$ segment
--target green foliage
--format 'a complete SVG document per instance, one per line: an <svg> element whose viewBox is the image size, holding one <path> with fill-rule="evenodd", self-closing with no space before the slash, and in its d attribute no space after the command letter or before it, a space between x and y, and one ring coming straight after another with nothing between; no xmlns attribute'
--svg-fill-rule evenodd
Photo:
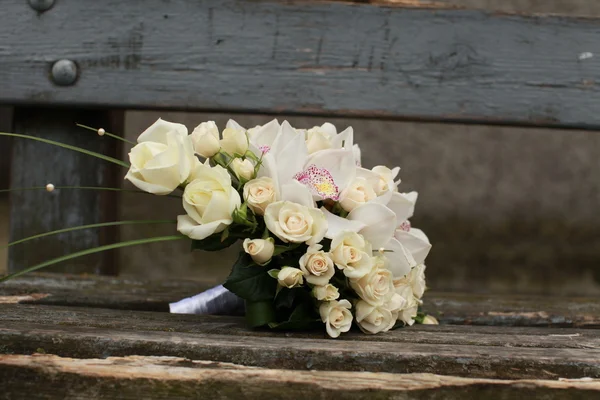
<svg viewBox="0 0 600 400"><path fill-rule="evenodd" d="M210 236L202 240L191 240L191 250L216 251L222 250L234 244L238 239L238 237L221 233L217 233Z"/></svg>
<svg viewBox="0 0 600 400"><path fill-rule="evenodd" d="M315 309L314 300L310 294L310 287L306 286L291 289L278 287L276 277L282 264L276 259L278 268L270 269L259 266L252 261L251 257L244 252L241 253L224 285L227 289L246 300L246 316L247 322L250 327L268 326L273 329L291 330L296 329L308 329L318 325L320 321Z"/></svg>
<svg viewBox="0 0 600 400"><path fill-rule="evenodd" d="M231 273L225 282L223 286L240 297L248 301L253 302L265 301L267 300L272 301L275 296L277 286L277 282L269 275L267 269L254 263L249 255L242 251L232 268Z"/></svg>
<svg viewBox="0 0 600 400"><path fill-rule="evenodd" d="M282 322L274 322L267 324L271 329L278 330L306 330L315 328L322 325L321 321L314 308L312 302L303 302L298 304L287 320L283 320Z"/></svg>
<svg viewBox="0 0 600 400"><path fill-rule="evenodd" d="M246 321L248 326L254 328L265 326L271 323L276 320L275 312L272 301L268 300L264 301L253 302L247 301L246 304Z"/></svg>

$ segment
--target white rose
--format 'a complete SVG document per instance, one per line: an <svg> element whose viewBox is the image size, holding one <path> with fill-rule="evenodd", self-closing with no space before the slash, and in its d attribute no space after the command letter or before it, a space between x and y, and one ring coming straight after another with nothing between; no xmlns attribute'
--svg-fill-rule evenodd
<svg viewBox="0 0 600 400"><path fill-rule="evenodd" d="M230 165L238 179L247 181L253 178L254 174L254 165L251 161L247 159L243 160L240 158L236 158L232 160Z"/></svg>
<svg viewBox="0 0 600 400"><path fill-rule="evenodd" d="M402 321L408 325L414 325L414 319L417 315L418 309L418 302L413 293L412 288L408 285L402 285L396 286L395 284L396 293L400 295L404 300L402 307L398 311L398 320Z"/></svg>
<svg viewBox="0 0 600 400"><path fill-rule="evenodd" d="M240 156L244 155L248 149L249 145L249 140L246 134L246 131L242 129L232 128L228 127L222 132L223 138L220 142L222 149L226 151L229 155L233 156L236 154Z"/></svg>
<svg viewBox="0 0 600 400"><path fill-rule="evenodd" d="M362 236L355 232L348 231L344 231L334 237L331 244L331 250L332 258L335 263L344 273L346 277L358 279L361 278L369 273L373 267L373 261L371 246L366 242Z"/></svg>
<svg viewBox="0 0 600 400"><path fill-rule="evenodd" d="M327 132L321 129L321 127L315 127L310 129L306 133L306 143L308 150L309 154L313 153L320 150L330 149L332 146L330 137Z"/></svg>
<svg viewBox="0 0 600 400"><path fill-rule="evenodd" d="M334 264L329 254L321 250L322 246L317 244L312 246L308 247L307 252L299 259L300 268L302 271L307 282L314 285L322 286L327 284L335 272Z"/></svg>
<svg viewBox="0 0 600 400"><path fill-rule="evenodd" d="M382 305L372 305L362 300L361 300L356 303L356 320L360 329L364 332L370 334L374 334L390 330L396 324L396 316L388 309Z"/></svg>
<svg viewBox="0 0 600 400"><path fill-rule="evenodd" d="M283 267L279 272L277 278L280 285L287 288L292 288L297 286L301 286L303 283L303 275L302 271L296 268L290 267Z"/></svg>
<svg viewBox="0 0 600 400"><path fill-rule="evenodd" d="M129 156L131 166L125 178L141 190L158 195L167 195L188 179L197 159L194 155L191 141L187 134L187 128L183 125L158 119L155 123L143 132L138 138L138 144L131 149Z"/></svg>
<svg viewBox="0 0 600 400"><path fill-rule="evenodd" d="M267 206L277 200L277 194L272 179L268 177L263 177L251 180L244 185L243 194L245 200L252 211L257 215L264 215Z"/></svg>
<svg viewBox="0 0 600 400"><path fill-rule="evenodd" d="M379 269L373 268L368 274L359 279L350 279L350 285L360 297L363 300L369 304L375 306L382 305L390 295L394 293L393 277L390 271L386 269Z"/></svg>
<svg viewBox="0 0 600 400"><path fill-rule="evenodd" d="M246 238L243 243L243 247L246 253L250 255L254 262L260 265L264 265L272 258L274 251L274 246L273 239L271 238L265 240L263 239L252 239Z"/></svg>
<svg viewBox="0 0 600 400"><path fill-rule="evenodd" d="M327 221L322 211L315 208L311 208L287 201L279 201L268 205L265 211L264 217L267 228L280 239L285 242L300 243L304 242L309 245L315 244L321 241L324 237L327 230Z"/></svg>
<svg viewBox="0 0 600 400"><path fill-rule="evenodd" d="M398 167L391 169L385 166L377 166L372 169L372 171L379 175L379 181L375 188L375 193L379 196L390 190L397 191L397 185L401 181L394 182L394 180L398 174L400 168Z"/></svg>
<svg viewBox="0 0 600 400"><path fill-rule="evenodd" d="M330 301L335 300L339 298L339 291L336 287L331 284L328 284L324 286L315 286L312 291L313 295L317 300L326 301Z"/></svg>
<svg viewBox="0 0 600 400"><path fill-rule="evenodd" d="M227 170L220 166L211 167L207 164L200 164L194 172L195 179L186 186L183 196L183 206L188 215L178 217L178 231L192 239L201 240L215 233L222 231L233 222L232 213L242 204L239 194L231 185L231 178Z"/></svg>
<svg viewBox="0 0 600 400"><path fill-rule="evenodd" d="M344 210L349 212L353 210L357 207L370 201L376 198L377 195L368 180L362 177L358 177L353 180L351 184L342 191L340 195L340 204Z"/></svg>
<svg viewBox="0 0 600 400"><path fill-rule="evenodd" d="M401 278L394 280L394 284L397 288L403 285L410 285L414 295L417 299L421 299L426 289L426 283L425 276L424 272L426 268L424 264L419 264L411 269L411 270L408 274Z"/></svg>
<svg viewBox="0 0 600 400"><path fill-rule="evenodd" d="M351 305L348 300L343 300L337 301L333 301L325 302L320 305L319 311L322 321L326 326L326 330L330 337L336 338L343 332L349 331L351 327L353 317L350 311Z"/></svg>
<svg viewBox="0 0 600 400"><path fill-rule="evenodd" d="M438 320L434 317L430 315L426 315L423 320L422 324L428 325L439 325L439 324Z"/></svg>
<svg viewBox="0 0 600 400"><path fill-rule="evenodd" d="M209 158L212 157L219 152L220 148L219 139L219 131L214 121L209 121L202 123L195 128L191 135L191 139L196 153L205 158Z"/></svg>

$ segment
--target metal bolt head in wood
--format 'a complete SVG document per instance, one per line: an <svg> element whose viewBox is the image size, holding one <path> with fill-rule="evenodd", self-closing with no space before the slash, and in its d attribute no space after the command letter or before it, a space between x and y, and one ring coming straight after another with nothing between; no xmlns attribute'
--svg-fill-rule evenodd
<svg viewBox="0 0 600 400"><path fill-rule="evenodd" d="M30 7L39 12L43 12L48 10L54 5L55 1L53 0L28 0Z"/></svg>
<svg viewBox="0 0 600 400"><path fill-rule="evenodd" d="M52 67L51 73L52 79L54 83L60 86L69 86L75 83L78 75L77 70L77 65L73 61L64 59L55 62Z"/></svg>

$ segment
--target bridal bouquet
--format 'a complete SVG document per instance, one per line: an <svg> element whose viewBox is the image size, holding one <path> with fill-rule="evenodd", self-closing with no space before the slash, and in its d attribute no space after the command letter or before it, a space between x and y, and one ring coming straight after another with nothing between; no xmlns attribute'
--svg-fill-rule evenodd
<svg viewBox="0 0 600 400"><path fill-rule="evenodd" d="M330 337L336 337L350 329L354 321L363 332L373 334L386 331L397 325L410 325L424 318L417 313L425 289L424 260L431 246L423 231L411 227L410 221L418 193L401 193L397 190L399 169L377 166L370 170L361 166L360 149L353 141L353 129L349 128L340 133L329 123L306 130L293 128L286 120L280 125L276 120L247 130L230 119L220 138L219 128L211 121L202 123L189 135L186 126L159 119L138 137L138 143L130 152L131 167L125 177L141 190L164 196L178 189L183 190L182 203L185 214L178 216L177 230L192 240L192 248L213 251L228 247L239 240L243 241L243 249L223 287L245 300L247 320L250 325L285 329L304 328L323 323Z"/></svg>
<svg viewBox="0 0 600 400"><path fill-rule="evenodd" d="M431 247L424 233L410 224L417 198L417 192L403 193L398 191L398 169L379 166L369 169L362 167L360 149L354 142L352 127L340 132L330 123L308 129L295 129L286 120L281 124L276 120L247 130L231 119L221 133L213 121L201 123L190 135L184 125L159 119L138 137L129 154L130 164L90 151L31 136L3 133L3 135L36 140L82 152L129 168L125 178L142 191L157 195L179 196L182 200L182 215L177 216L177 235L112 244L57 258L0 279L2 280L79 256L121 247L167 240L191 239L191 249L219 251L241 240L243 248L221 290L238 300L243 298L247 322L252 327L269 327L273 329L305 329L324 324L328 335L334 338L350 330L353 323L365 333L374 334L414 323L436 323L435 318L419 313L419 307L425 290L424 261ZM117 221L59 230L20 240L9 245L55 233L87 228L149 221ZM97 134L125 140L98 128ZM56 188L49 184L45 189L52 191ZM79 189L108 189L84 187Z"/></svg>

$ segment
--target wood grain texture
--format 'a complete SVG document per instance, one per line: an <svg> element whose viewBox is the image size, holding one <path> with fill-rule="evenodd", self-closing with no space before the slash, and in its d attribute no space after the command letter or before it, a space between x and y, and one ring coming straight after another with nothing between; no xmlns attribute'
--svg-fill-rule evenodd
<svg viewBox="0 0 600 400"><path fill-rule="evenodd" d="M33 304L96 307L116 309L150 311L168 311L168 303L194 295L219 283L212 281L195 281L173 280L148 281L132 278L113 278L60 274L37 273L0 283L0 296L44 295L43 297L20 300L20 302ZM600 305L598 298L514 295L487 295L464 293L432 292L425 293L423 309L444 323L455 324L509 326L600 327Z"/></svg>
<svg viewBox="0 0 600 400"><path fill-rule="evenodd" d="M246 327L243 318L237 317L185 315L95 308L52 306L16 304L20 299L29 300L26 296L0 297L0 314L4 323L9 324L34 323L49 326L96 328L141 332L152 331L233 336L272 337L281 337L284 333L267 330L251 330ZM519 348L593 349L600 350L600 330L596 329L505 327L442 325L437 326L423 325L415 325L409 328L399 329L380 335L366 335L356 332L343 335L338 340L388 342L410 344L488 346ZM317 332L286 332L284 337L298 339L327 339L325 331Z"/></svg>
<svg viewBox="0 0 600 400"><path fill-rule="evenodd" d="M49 193L44 190L13 191L10 198L10 241L16 240L40 233L63 228L115 220L117 215L117 197L115 192L108 192L62 189ZM52 182L55 186L99 186L116 187L116 172L119 168L110 163L70 150L26 139L14 139L12 148L11 188L42 186ZM76 127L77 122L109 129L117 126L111 122L111 113L102 111L25 108L15 108L14 132L45 138L113 156L119 153L117 141L100 137L92 132ZM101 234L99 229L91 229L52 236L11 247L9 253L9 271L13 272L69 253L117 241L118 229L109 229ZM116 274L114 253L104 253L78 259L66 266L50 267L55 271Z"/></svg>
<svg viewBox="0 0 600 400"><path fill-rule="evenodd" d="M8 208L8 193L0 193L0 274L6 274L8 269L7 264L8 254L7 249L2 247L8 242L9 227ZM10 168L11 138L7 137L0 137L0 188L9 188ZM0 131L10 131L12 128L12 122L13 110L9 107L0 107Z"/></svg>
<svg viewBox="0 0 600 400"><path fill-rule="evenodd" d="M331 370L406 373L422 372L485 378L518 379L600 377L600 349L548 348L465 345L452 344L396 343L376 340L354 341L310 338L292 338L281 334L267 338L258 336L150 331L137 331L107 328L55 325L10 321L0 325L0 341L3 354L31 354L39 351L64 357L85 358L100 358L133 355L186 357L192 359L234 363L243 365L298 370Z"/></svg>
<svg viewBox="0 0 600 400"><path fill-rule="evenodd" d="M531 397L543 400L559 397L566 399L595 399L600 393L600 383L596 380L498 380L454 377L429 374L398 374L359 372L311 371L293 371L247 367L233 364L191 360L183 358L165 357L112 357L105 359L76 359L39 354L31 356L13 355L0 356L0 376L5 391L0 396L12 399L30 399L33 393L37 398L50 399L108 399L112 398L133 399L181 399L185 398L238 399L398 399L507 399Z"/></svg>
<svg viewBox="0 0 600 400"><path fill-rule="evenodd" d="M37 304L94 307L131 310L156 311L169 312L168 303L197 294L217 284L216 282L187 281L175 280L146 281L131 277L116 278L81 275L38 273L14 279L0 284L0 295L11 296L42 294L46 295L44 299L32 300Z"/></svg>
<svg viewBox="0 0 600 400"><path fill-rule="evenodd" d="M6 83L0 96L0 102L162 108L375 116L399 118L599 127L600 119L593 106L600 98L596 82L600 81L599 57L581 58L581 54L595 51L600 27L600 21L588 18L511 16L470 10L435 10L328 2L293 2L224 0L217 7L212 1L119 1L65 0L40 16L19 0L7 0L2 9L14 17L0 28L0 42L5 43L0 54L0 80ZM64 58L74 60L81 70L78 82L72 87L54 87L47 75L53 61ZM94 16L95 24L79 17L84 14Z"/></svg>

